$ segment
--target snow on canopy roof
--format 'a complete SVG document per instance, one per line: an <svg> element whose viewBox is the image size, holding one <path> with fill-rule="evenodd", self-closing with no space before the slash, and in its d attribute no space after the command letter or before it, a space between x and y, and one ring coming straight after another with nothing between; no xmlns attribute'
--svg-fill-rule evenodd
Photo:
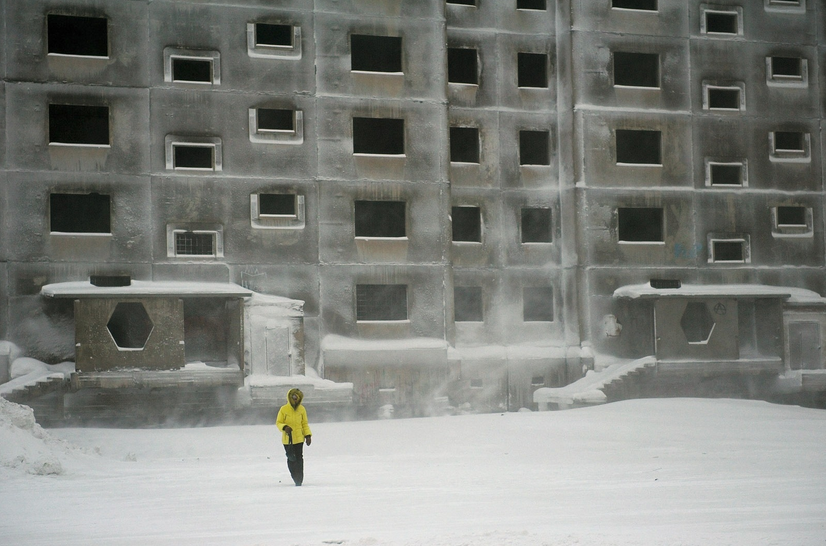
<svg viewBox="0 0 826 546"><path fill-rule="evenodd" d="M104 298L127 297L195 296L206 297L236 297L243 298L250 297L254 292L233 283L165 281L137 281L133 280L129 286L102 287L93 285L89 281L67 282L49 284L42 287L41 294L46 297L57 298Z"/></svg>
<svg viewBox="0 0 826 546"><path fill-rule="evenodd" d="M780 298L785 299L792 303L807 303L826 304L826 299L814 291L794 287L776 286L753 284L718 284L700 285L684 284L679 288L672 288L660 289L652 287L649 283L623 286L614 291L614 298L635 299L649 299L665 297L693 298L708 297L759 298Z"/></svg>

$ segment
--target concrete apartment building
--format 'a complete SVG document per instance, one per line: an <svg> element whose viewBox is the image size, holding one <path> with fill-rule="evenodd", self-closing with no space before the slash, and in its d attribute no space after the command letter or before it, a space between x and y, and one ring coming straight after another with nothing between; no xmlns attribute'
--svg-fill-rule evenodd
<svg viewBox="0 0 826 546"><path fill-rule="evenodd" d="M700 1L668 0L339 0L230 1L0 0L2 229L0 233L0 335L45 362L75 361L70 392L249 387L254 404L280 404L285 386L303 374L321 401L370 408L391 404L411 415L449 404L486 411L578 402L560 390L593 369L611 379L599 387L610 398L664 392L766 396L826 392L822 339L826 336L822 140L826 7L818 0Z"/></svg>

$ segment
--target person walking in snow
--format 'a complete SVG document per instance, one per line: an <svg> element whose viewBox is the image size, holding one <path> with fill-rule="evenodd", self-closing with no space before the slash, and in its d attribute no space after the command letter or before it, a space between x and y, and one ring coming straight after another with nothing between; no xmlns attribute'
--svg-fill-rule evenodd
<svg viewBox="0 0 826 546"><path fill-rule="evenodd" d="M293 480L296 486L302 486L304 476L303 445L305 441L308 447L311 443L311 433L305 408L301 404L303 400L303 392L297 388L293 388L288 392L287 399L288 403L280 407L275 425L282 431L282 438L287 458L287 465Z"/></svg>

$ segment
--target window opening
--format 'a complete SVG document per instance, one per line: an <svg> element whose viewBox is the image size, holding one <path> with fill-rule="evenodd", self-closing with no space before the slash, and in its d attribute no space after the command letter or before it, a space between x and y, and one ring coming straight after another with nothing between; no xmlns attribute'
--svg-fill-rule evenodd
<svg viewBox="0 0 826 546"><path fill-rule="evenodd" d="M658 0L612 0L612 8L647 11L658 11Z"/></svg>
<svg viewBox="0 0 826 546"><path fill-rule="evenodd" d="M545 377L541 375L536 375L538 376L533 376L531 379L531 386L535 387L540 386L544 386L545 384Z"/></svg>
<svg viewBox="0 0 826 546"><path fill-rule="evenodd" d="M529 10L546 11L547 9L546 0L517 0L517 6L516 6L518 10Z"/></svg>
<svg viewBox="0 0 826 546"><path fill-rule="evenodd" d="M263 216L296 216L296 194L259 194L258 200L259 206L259 214Z"/></svg>
<svg viewBox="0 0 826 546"><path fill-rule="evenodd" d="M473 388L483 388L484 384L484 380L481 378L472 378L470 381L470 387Z"/></svg>
<svg viewBox="0 0 826 546"><path fill-rule="evenodd" d="M47 14L47 29L48 54L99 57L108 57L108 20L103 17L88 17Z"/></svg>
<svg viewBox="0 0 826 546"><path fill-rule="evenodd" d="M456 286L454 289L454 320L457 322L483 322L484 318L483 309L482 288L477 286Z"/></svg>
<svg viewBox="0 0 826 546"><path fill-rule="evenodd" d="M476 0L446 0L447 5L448 4L457 5L476 6Z"/></svg>
<svg viewBox="0 0 826 546"><path fill-rule="evenodd" d="M689 344L703 344L707 343L711 336L715 325L714 319L705 303L697 302L689 302L681 318L680 325Z"/></svg>
<svg viewBox="0 0 826 546"><path fill-rule="evenodd" d="M777 226L807 226L806 214L807 210L805 207L793 206L779 206L777 209Z"/></svg>
<svg viewBox="0 0 826 546"><path fill-rule="evenodd" d="M185 82L208 83L212 83L212 64L211 60L176 58L172 58L172 79L176 82Z"/></svg>
<svg viewBox="0 0 826 546"><path fill-rule="evenodd" d="M257 127L258 131L280 131L295 132L295 111L286 109L257 108Z"/></svg>
<svg viewBox="0 0 826 546"><path fill-rule="evenodd" d="M66 233L92 233L107 234L111 233L111 209L110 196L96 193L84 194L72 194L52 193L50 197L50 231Z"/></svg>
<svg viewBox="0 0 826 546"><path fill-rule="evenodd" d="M745 248L745 241L741 240L711 240L712 262L735 262L742 263L746 261Z"/></svg>
<svg viewBox="0 0 826 546"><path fill-rule="evenodd" d="M293 37L294 33L292 25L261 23L255 23L255 46L262 46L293 47Z"/></svg>
<svg viewBox="0 0 826 546"><path fill-rule="evenodd" d="M89 106L54 104L49 104L49 143L81 145L106 146L110 145L109 134L109 108L105 106Z"/></svg>
<svg viewBox="0 0 826 546"><path fill-rule="evenodd" d="M658 54L623 52L613 52L613 61L614 85L619 86L660 88L660 70L659 66L660 62Z"/></svg>
<svg viewBox="0 0 826 546"><path fill-rule="evenodd" d="M215 256L215 234L210 232L179 231L175 233L175 254L179 256L183 255L192 256Z"/></svg>
<svg viewBox="0 0 826 546"><path fill-rule="evenodd" d="M552 220L551 209L547 208L521 208L521 243L552 243Z"/></svg>
<svg viewBox="0 0 826 546"><path fill-rule="evenodd" d="M664 216L662 208L618 208L618 240L621 242L664 242Z"/></svg>
<svg viewBox="0 0 826 546"><path fill-rule="evenodd" d="M772 81L780 81L799 82L803 80L806 66L806 60L798 57L773 56L768 59L769 71L769 76Z"/></svg>
<svg viewBox="0 0 826 546"><path fill-rule="evenodd" d="M518 65L517 78L519 88L548 88L548 60L546 54L524 53L520 52L517 56Z"/></svg>
<svg viewBox="0 0 826 546"><path fill-rule="evenodd" d="M351 71L397 73L402 73L402 37L363 35L354 34L350 36L351 50Z"/></svg>
<svg viewBox="0 0 826 546"><path fill-rule="evenodd" d="M616 155L618 164L658 165L662 165L661 152L661 132L649 130L636 130L616 129Z"/></svg>
<svg viewBox="0 0 826 546"><path fill-rule="evenodd" d="M774 147L775 151L804 152L804 142L803 133L798 132L776 131L774 134Z"/></svg>
<svg viewBox="0 0 826 546"><path fill-rule="evenodd" d="M174 161L173 165L175 169L214 169L214 154L215 150L214 146L204 146L175 144L173 145Z"/></svg>
<svg viewBox="0 0 826 546"><path fill-rule="evenodd" d="M404 120L392 118L369 118L353 117L353 150L355 154L388 155L404 155Z"/></svg>
<svg viewBox="0 0 826 546"><path fill-rule="evenodd" d="M519 159L520 165L530 165L545 166L550 165L550 153L549 144L550 136L548 131L523 130L519 132Z"/></svg>
<svg viewBox="0 0 826 546"><path fill-rule="evenodd" d="M482 231L481 222L481 211L479 207L465 206L454 206L451 211L452 221L452 238L454 242L481 242Z"/></svg>
<svg viewBox="0 0 826 546"><path fill-rule="evenodd" d="M406 203L402 201L355 201L354 207L355 225L355 237L402 238L406 236Z"/></svg>
<svg viewBox="0 0 826 546"><path fill-rule="evenodd" d="M471 163L479 164L480 160L479 135L478 128L472 127L450 127L450 162Z"/></svg>
<svg viewBox="0 0 826 546"><path fill-rule="evenodd" d="M744 163L716 163L708 162L707 169L708 185L713 186L746 186L746 168Z"/></svg>
<svg viewBox="0 0 826 546"><path fill-rule="evenodd" d="M523 320L526 322L552 322L554 319L554 311L553 306L554 296L552 287L523 287Z"/></svg>
<svg viewBox="0 0 826 546"><path fill-rule="evenodd" d="M154 324L143 306L140 302L118 302L107 324L107 329L116 345L122 349L143 349L154 328Z"/></svg>
<svg viewBox="0 0 826 546"><path fill-rule="evenodd" d="M478 54L476 49L468 48L448 48L448 83L473 84L478 84Z"/></svg>
<svg viewBox="0 0 826 546"><path fill-rule="evenodd" d="M356 288L356 321L398 321L407 320L408 316L407 303L407 285L359 284Z"/></svg>
<svg viewBox="0 0 826 546"><path fill-rule="evenodd" d="M736 110L740 110L742 105L741 98L741 89L737 87L730 87L722 88L709 86L705 86L707 109Z"/></svg>
<svg viewBox="0 0 826 546"><path fill-rule="evenodd" d="M739 34L739 20L737 12L728 12L704 11L704 29L705 33L725 34L731 34L735 35Z"/></svg>

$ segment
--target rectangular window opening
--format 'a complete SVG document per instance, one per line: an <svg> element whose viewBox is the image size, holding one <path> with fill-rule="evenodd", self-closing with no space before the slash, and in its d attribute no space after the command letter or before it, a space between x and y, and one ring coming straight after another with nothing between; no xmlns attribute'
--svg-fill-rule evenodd
<svg viewBox="0 0 826 546"><path fill-rule="evenodd" d="M518 68L517 73L518 87L523 88L548 88L548 58L546 54L525 53L519 52L517 56Z"/></svg>
<svg viewBox="0 0 826 546"><path fill-rule="evenodd" d="M544 386L545 384L545 377L541 375L536 375L538 376L533 376L531 379L531 386L535 387L540 386Z"/></svg>
<svg viewBox="0 0 826 546"><path fill-rule="evenodd" d="M483 322L484 318L483 307L482 288L478 286L456 286L454 289L454 320L457 322Z"/></svg>
<svg viewBox="0 0 826 546"><path fill-rule="evenodd" d="M523 318L524 322L552 322L554 319L554 296L552 287L523 287Z"/></svg>
<svg viewBox="0 0 826 546"><path fill-rule="evenodd" d="M213 83L213 63L211 59L196 59L171 57L172 69L172 81L177 82L204 83Z"/></svg>
<svg viewBox="0 0 826 546"><path fill-rule="evenodd" d="M521 208L521 243L552 243L552 218L551 209L547 208Z"/></svg>
<svg viewBox="0 0 826 546"><path fill-rule="evenodd" d="M476 7L476 0L446 0L446 4L455 5L472 6Z"/></svg>
<svg viewBox="0 0 826 546"><path fill-rule="evenodd" d="M295 217L297 213L296 198L296 194L258 194L259 216L284 216Z"/></svg>
<svg viewBox="0 0 826 546"><path fill-rule="evenodd" d="M616 129L616 155L618 164L641 165L662 165L661 148L661 132L649 130L636 130Z"/></svg>
<svg viewBox="0 0 826 546"><path fill-rule="evenodd" d="M54 14L47 14L47 46L49 54L96 57L108 57L108 20L104 17L95 17L73 16Z"/></svg>
<svg viewBox="0 0 826 546"><path fill-rule="evenodd" d="M448 83L471 84L478 85L478 54L476 49L470 48L463 48L449 47L447 53Z"/></svg>
<svg viewBox="0 0 826 546"><path fill-rule="evenodd" d="M481 211L479 207L467 206L454 206L451 211L452 223L452 240L455 242L481 242L482 230Z"/></svg>
<svg viewBox="0 0 826 546"><path fill-rule="evenodd" d="M744 186L745 177L744 173L745 166L741 163L732 163L728 164L718 163L708 163L709 186Z"/></svg>
<svg viewBox="0 0 826 546"><path fill-rule="evenodd" d="M807 208L800 206L778 206L776 211L777 227L805 227L808 225L807 218Z"/></svg>
<svg viewBox="0 0 826 546"><path fill-rule="evenodd" d="M794 57L784 57L777 56L773 57L770 57L770 62L771 76L775 78L801 79L803 76L803 59Z"/></svg>
<svg viewBox="0 0 826 546"><path fill-rule="evenodd" d="M173 169L204 169L213 170L215 166L215 147L208 145L193 145L173 144Z"/></svg>
<svg viewBox="0 0 826 546"><path fill-rule="evenodd" d="M546 166L550 165L550 135L548 131L523 130L519 132L519 164L522 165Z"/></svg>
<svg viewBox="0 0 826 546"><path fill-rule="evenodd" d="M353 117L353 153L358 154L383 155L404 155L405 142L404 133L404 120L392 118L369 118Z"/></svg>
<svg viewBox="0 0 826 546"><path fill-rule="evenodd" d="M456 163L471 163L478 164L480 160L479 131L478 128L472 127L450 127L450 161Z"/></svg>
<svg viewBox="0 0 826 546"><path fill-rule="evenodd" d="M107 234L111 233L111 209L110 196L96 193L84 194L75 194L53 193L50 197L49 209L50 219L50 231L62 233L88 233Z"/></svg>
<svg viewBox="0 0 826 546"><path fill-rule="evenodd" d="M400 238L406 237L406 203L402 201L354 201L355 237Z"/></svg>
<svg viewBox="0 0 826 546"><path fill-rule="evenodd" d="M619 9L637 10L646 11L658 11L658 0L612 0L612 8Z"/></svg>
<svg viewBox="0 0 826 546"><path fill-rule="evenodd" d="M356 288L356 321L400 321L407 320L408 316L407 285L365 284L358 284Z"/></svg>
<svg viewBox="0 0 826 546"><path fill-rule="evenodd" d="M215 256L215 233L209 232L179 231L175 231L175 254L179 256Z"/></svg>
<svg viewBox="0 0 826 546"><path fill-rule="evenodd" d="M618 240L621 242L639 242L646 243L655 242L659 243L664 241L664 212L662 208L618 208Z"/></svg>
<svg viewBox="0 0 826 546"><path fill-rule="evenodd" d="M517 0L517 6L516 6L518 10L527 10L546 11L547 9L546 0Z"/></svg>
<svg viewBox="0 0 826 546"><path fill-rule="evenodd" d="M623 52L613 52L613 72L614 86L660 88L660 60L658 54Z"/></svg>
<svg viewBox="0 0 826 546"><path fill-rule="evenodd" d="M738 88L723 88L707 87L707 104L709 109L732 110L741 110L741 90Z"/></svg>
<svg viewBox="0 0 826 546"><path fill-rule="evenodd" d="M292 25L281 24L255 23L255 45L267 47L293 47L293 42L294 31Z"/></svg>
<svg viewBox="0 0 826 546"><path fill-rule="evenodd" d="M801 153L805 151L805 143L804 134L800 132L776 131L774 134L774 151L779 152L796 152Z"/></svg>
<svg viewBox="0 0 826 546"><path fill-rule="evenodd" d="M49 142L59 144L89 145L96 146L106 146L110 145L109 124L109 108L105 106L92 106L49 104Z"/></svg>
<svg viewBox="0 0 826 546"><path fill-rule="evenodd" d="M736 35L740 33L739 26L739 18L737 12L728 12L704 11L704 29L705 33L722 34L727 34Z"/></svg>
<svg viewBox="0 0 826 546"><path fill-rule="evenodd" d="M352 34L350 38L351 48L351 70L356 71L394 73L402 73L402 37L366 35Z"/></svg>
<svg viewBox="0 0 826 546"><path fill-rule="evenodd" d="M257 130L260 132L295 132L295 111L287 109L257 108Z"/></svg>
<svg viewBox="0 0 826 546"><path fill-rule="evenodd" d="M711 240L712 262L745 262L745 241L741 240Z"/></svg>

